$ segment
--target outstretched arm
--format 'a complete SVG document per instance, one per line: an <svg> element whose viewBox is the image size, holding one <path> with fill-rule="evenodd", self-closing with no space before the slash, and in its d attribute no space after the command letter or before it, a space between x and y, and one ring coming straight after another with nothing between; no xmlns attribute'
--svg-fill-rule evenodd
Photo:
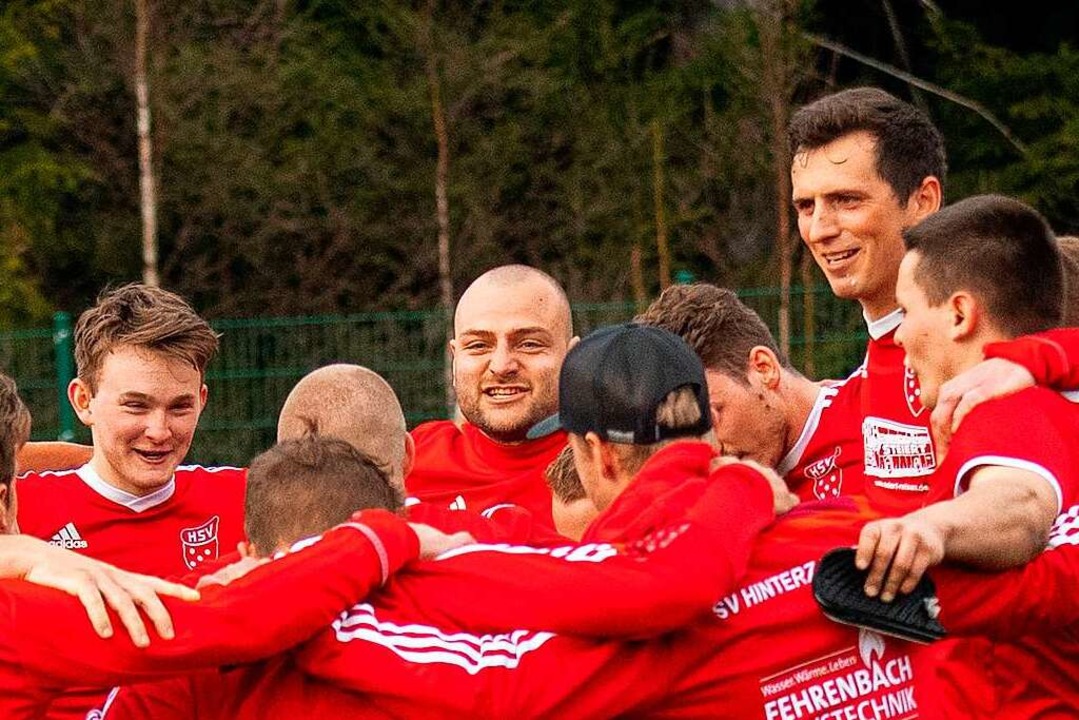
<svg viewBox="0 0 1079 720"><path fill-rule="evenodd" d="M295 645L329 622L338 612L384 582L391 573L419 554L417 535L403 521L387 512L367 511L362 522L342 525L299 549L265 565L225 587L207 587L198 602L165 601L176 629L173 640L152 642L147 648L137 648L125 637L100 639L66 596L47 589L10 582L0 585L17 636L0 646L3 661L23 668L25 675L53 688L91 684L108 685L212 666L253 661Z"/></svg>
<svg viewBox="0 0 1079 720"><path fill-rule="evenodd" d="M594 637L646 638L679 628L709 612L716 601L734 588L745 572L757 534L773 519L774 496L770 484L756 471L740 464L725 467L710 478L695 505L668 524L631 543L591 543L551 548L537 548L505 544L465 546L430 563L417 563L397 578L407 588L415 582L432 601L425 609L429 619L441 625L479 631L496 631L508 628L529 628ZM382 595L380 602L393 603L393 593Z"/></svg>
<svg viewBox="0 0 1079 720"><path fill-rule="evenodd" d="M23 579L36 584L61 590L78 598L83 605L97 634L104 639L113 636L113 625L107 607L120 619L135 646L144 647L151 641L141 614L149 618L160 638L171 639L174 635L172 620L160 597L169 597L189 601L198 599L199 593L182 585L122 570L103 562L56 547L34 537L22 535L0 536L0 578Z"/></svg>

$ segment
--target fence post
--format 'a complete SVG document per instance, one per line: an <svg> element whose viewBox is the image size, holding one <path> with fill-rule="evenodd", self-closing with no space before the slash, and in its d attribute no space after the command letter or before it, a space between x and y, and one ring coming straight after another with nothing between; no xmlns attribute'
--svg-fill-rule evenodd
<svg viewBox="0 0 1079 720"><path fill-rule="evenodd" d="M72 319L69 313L61 311L54 314L53 321L53 339L58 399L59 440L72 441L75 437L75 415L67 396L67 389L70 382L74 377Z"/></svg>

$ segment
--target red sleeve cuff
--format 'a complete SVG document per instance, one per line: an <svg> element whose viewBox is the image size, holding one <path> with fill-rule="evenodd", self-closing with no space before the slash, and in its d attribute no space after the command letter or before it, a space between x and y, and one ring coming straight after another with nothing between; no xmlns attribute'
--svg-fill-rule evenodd
<svg viewBox="0 0 1079 720"><path fill-rule="evenodd" d="M337 528L350 528L363 534L371 544L379 560L382 574L382 585L394 573L406 564L419 557L420 550L418 537L406 521L393 513L383 509L368 509L354 514L349 522Z"/></svg>

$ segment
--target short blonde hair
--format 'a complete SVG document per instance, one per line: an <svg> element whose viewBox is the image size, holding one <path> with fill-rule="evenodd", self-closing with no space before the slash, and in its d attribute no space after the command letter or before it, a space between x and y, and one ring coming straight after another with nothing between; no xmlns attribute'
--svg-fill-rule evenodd
<svg viewBox="0 0 1079 720"><path fill-rule="evenodd" d="M683 386L670 392L656 408L656 420L657 426L674 430L693 427L701 421L701 410L695 387ZM646 445L640 445L616 443L615 448L623 471L629 474L636 474L648 459L662 448L674 442L677 438ZM707 438L712 431L708 430L700 439Z"/></svg>

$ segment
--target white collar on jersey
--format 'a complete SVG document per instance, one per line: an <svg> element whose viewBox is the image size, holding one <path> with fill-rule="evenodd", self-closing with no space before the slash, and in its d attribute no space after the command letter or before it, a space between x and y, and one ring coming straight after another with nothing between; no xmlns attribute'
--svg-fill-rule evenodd
<svg viewBox="0 0 1079 720"><path fill-rule="evenodd" d="M776 471L783 478L799 464L807 446L816 432L824 409L830 406L832 401L838 391L838 385L822 386L819 390L812 410L803 427L796 443L776 467Z"/></svg>
<svg viewBox="0 0 1079 720"><path fill-rule="evenodd" d="M140 513L160 505L172 497L175 491L175 477L171 478L164 486L144 496L138 496L113 486L103 479L96 470L88 463L77 469L76 473L90 488L108 500L128 508L134 512Z"/></svg>
<svg viewBox="0 0 1079 720"><path fill-rule="evenodd" d="M872 339L878 340L894 330L899 326L904 317L904 312L899 308L886 315L874 321L870 321L863 311L863 318L867 325L867 329L868 333Z"/></svg>

